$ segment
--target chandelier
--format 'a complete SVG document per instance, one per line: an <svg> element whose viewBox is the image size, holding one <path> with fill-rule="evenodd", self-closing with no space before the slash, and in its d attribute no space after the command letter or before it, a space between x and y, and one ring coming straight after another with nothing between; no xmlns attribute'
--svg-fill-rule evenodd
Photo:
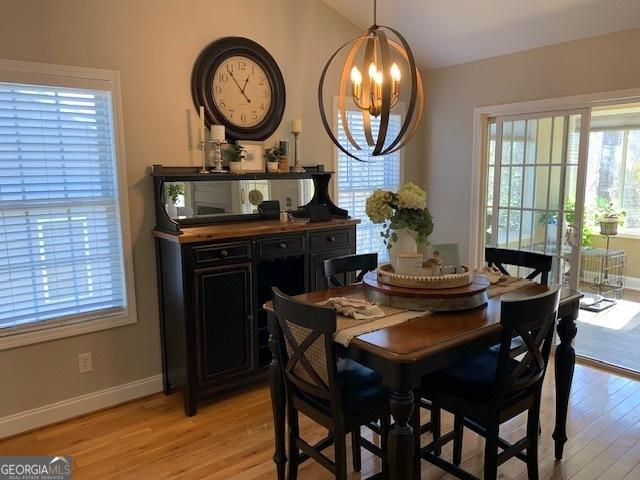
<svg viewBox="0 0 640 480"><path fill-rule="evenodd" d="M362 113L362 124L367 145L373 148L370 155L374 157L387 155L403 148L412 138L418 129L422 116L424 97L421 77L408 43L400 33L391 27L377 25L377 1L373 0L373 23L362 35L340 47L328 60L321 74L318 90L318 101L322 122L333 143L344 153L355 160L366 161L339 142L327 119L323 98L324 86L327 73L335 58L344 50L350 46L340 78L338 101L339 124L349 144L357 151L362 151L363 147L356 141L350 128L346 112L349 101ZM405 115L397 135L392 138L388 138L391 110L400 102L401 88L401 80L406 93L407 102ZM375 137L372 127L372 118L378 119L379 127ZM403 79L399 64L406 68L408 75L408 81Z"/></svg>

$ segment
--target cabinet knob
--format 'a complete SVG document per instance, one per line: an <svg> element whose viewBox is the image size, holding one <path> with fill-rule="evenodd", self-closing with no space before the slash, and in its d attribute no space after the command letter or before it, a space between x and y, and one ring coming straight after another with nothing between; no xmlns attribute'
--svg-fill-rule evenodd
<svg viewBox="0 0 640 480"><path fill-rule="evenodd" d="M222 250L221 249L220 254L223 257L227 257L228 255L228 251L226 250Z"/></svg>
<svg viewBox="0 0 640 480"><path fill-rule="evenodd" d="M282 249L286 249L287 248L287 244L285 243L280 243L279 247Z"/></svg>
<svg viewBox="0 0 640 480"><path fill-rule="evenodd" d="M336 241L336 237L334 236L330 236L327 238L328 242L334 243Z"/></svg>

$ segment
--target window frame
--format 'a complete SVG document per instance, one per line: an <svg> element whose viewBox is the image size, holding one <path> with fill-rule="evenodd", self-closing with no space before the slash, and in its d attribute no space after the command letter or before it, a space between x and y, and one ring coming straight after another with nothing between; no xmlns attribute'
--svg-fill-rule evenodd
<svg viewBox="0 0 640 480"><path fill-rule="evenodd" d="M640 131L640 127L626 127L618 128L612 127L610 128L598 128L589 130L589 135L595 132L614 131L618 131L622 132L623 138L622 143L620 167L617 175L621 186L617 195L615 209L624 210L623 200L624 198L626 174L626 169L628 158L628 146L629 132L633 130ZM619 225L617 237L621 238L636 239L640 239L640 229L629 229L623 225ZM597 222L588 224L593 228L595 228L594 234L600 236L597 227Z"/></svg>
<svg viewBox="0 0 640 480"><path fill-rule="evenodd" d="M47 320L0 329L0 351L17 347L104 330L137 323L137 314L128 200L128 185L126 173L123 120L119 72L110 70L23 61L0 59L0 82L32 84L55 87L82 88L107 91L111 93L113 120L114 149L116 157L115 165L118 188L118 201L121 235L125 287L127 302L122 312L111 312L103 310L77 315Z"/></svg>
<svg viewBox="0 0 640 480"><path fill-rule="evenodd" d="M333 149L332 168L334 174L331 180L331 191L332 197L337 203L338 195L338 190L337 188L338 182L337 178L339 174L338 163L340 152L337 146L331 144ZM339 111L338 107L339 101L339 97L335 94L332 99L332 119L333 131L337 133L338 125L338 119ZM396 152L399 156L399 186L402 186L405 182L404 153L406 149L403 148ZM404 121L406 114L406 102L399 101L394 108L393 113L398 113L401 117L401 122ZM360 111L351 98L345 98L345 110L350 111ZM380 228L382 232L382 224Z"/></svg>

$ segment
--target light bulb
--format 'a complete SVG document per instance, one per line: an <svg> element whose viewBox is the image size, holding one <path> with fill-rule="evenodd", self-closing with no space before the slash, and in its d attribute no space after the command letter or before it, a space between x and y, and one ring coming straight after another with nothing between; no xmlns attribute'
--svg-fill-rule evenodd
<svg viewBox="0 0 640 480"><path fill-rule="evenodd" d="M375 74L374 81L379 85L381 85L383 81L383 74L381 71L377 71Z"/></svg>
<svg viewBox="0 0 640 480"><path fill-rule="evenodd" d="M397 82L399 82L401 78L401 73L399 68L396 63L393 63L391 67L390 72L392 79L396 81Z"/></svg>
<svg viewBox="0 0 640 480"><path fill-rule="evenodd" d="M361 84L362 80L362 76L360 71L359 71L357 67L355 67L355 65L351 71L351 81L355 84Z"/></svg>
<svg viewBox="0 0 640 480"><path fill-rule="evenodd" d="M369 67L368 72L370 78L373 79L374 79L378 70L377 71L377 66L372 62Z"/></svg>

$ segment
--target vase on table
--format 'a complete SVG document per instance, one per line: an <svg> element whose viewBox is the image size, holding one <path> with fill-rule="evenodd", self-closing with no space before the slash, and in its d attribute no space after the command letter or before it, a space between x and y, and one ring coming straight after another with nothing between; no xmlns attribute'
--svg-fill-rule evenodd
<svg viewBox="0 0 640 480"><path fill-rule="evenodd" d="M390 242L389 257L391 265L396 269L396 259L398 253L414 254L418 252L418 248L416 240L417 232L406 228L400 228L402 229L392 230Z"/></svg>

